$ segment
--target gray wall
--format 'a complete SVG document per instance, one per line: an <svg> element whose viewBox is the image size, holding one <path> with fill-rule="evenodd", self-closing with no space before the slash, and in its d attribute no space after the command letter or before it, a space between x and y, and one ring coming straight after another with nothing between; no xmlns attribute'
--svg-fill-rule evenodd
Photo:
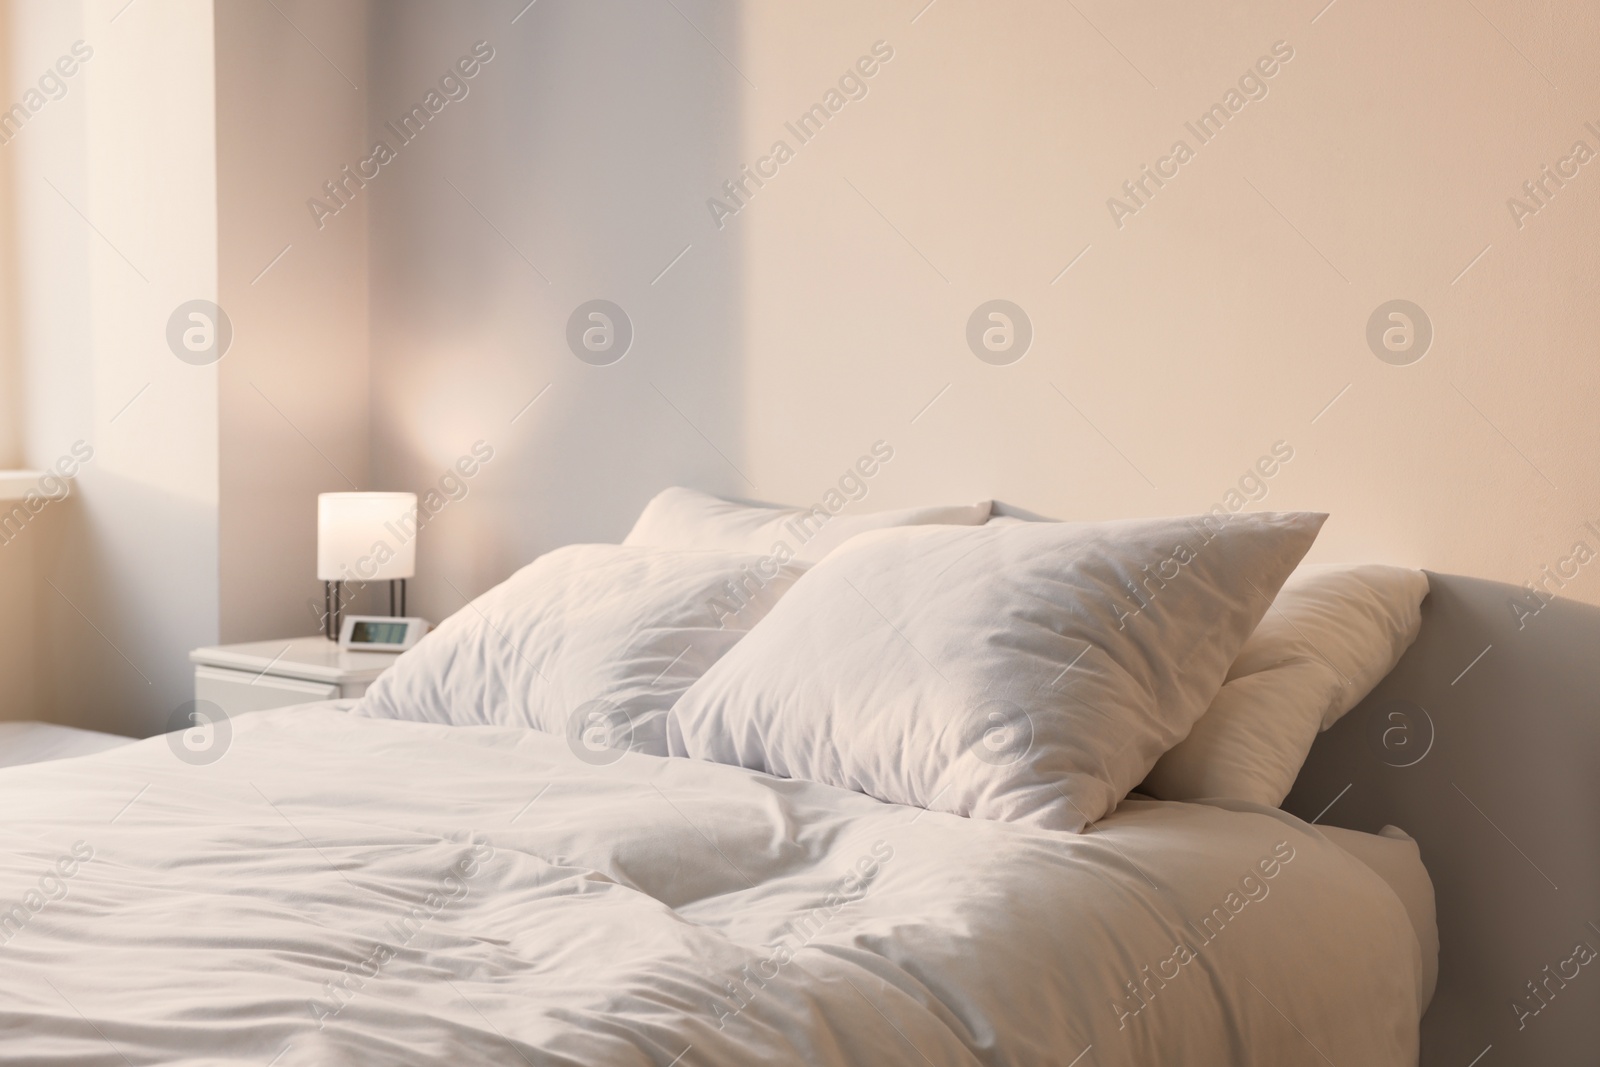
<svg viewBox="0 0 1600 1067"><path fill-rule="evenodd" d="M461 100L447 105L370 187L373 475L381 487L422 491L438 484L477 440L493 446L495 458L464 484L467 496L443 509L420 536L415 608L437 620L542 551L573 541L618 540L651 494L674 481L735 493L752 491L732 466L744 452L740 260L737 244L702 240L702 191L735 164L739 146L740 78L683 16L691 18L725 50L738 50L739 22L702 3L650 4L603 0L592 3L538 3L513 23L522 4L387 3L371 27L369 129L405 114L480 39L495 50ZM599 297L620 304L634 325L633 345L619 362L598 367L578 360L566 344L567 319L580 304ZM663 277L661 273L691 241L695 247Z"/></svg>

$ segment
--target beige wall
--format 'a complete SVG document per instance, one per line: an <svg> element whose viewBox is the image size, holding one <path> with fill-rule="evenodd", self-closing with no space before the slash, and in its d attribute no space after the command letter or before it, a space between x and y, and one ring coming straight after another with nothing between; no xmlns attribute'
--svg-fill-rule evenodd
<svg viewBox="0 0 1600 1067"><path fill-rule="evenodd" d="M1520 583L1562 563L1599 513L1592 419L1599 170L1588 163L1519 227L1506 202L1581 140L1600 153L1596 16L1577 3L1329 7L980 3L642 4L362 3L7 1L5 57L12 95L80 37L96 58L3 154L14 262L9 340L17 369L13 461L46 465L82 437L97 448L74 499L48 514L51 533L0 559L0 589L12 591L0 643L39 666L3 663L17 711L138 732L155 728L188 692L188 647L311 629L314 494L342 487L428 491L481 439L496 455L422 534L414 609L438 619L536 553L569 541L618 539L651 492L674 482L752 498L814 501L877 439L897 451L857 508L995 496L1045 514L1084 518L1197 511L1221 502L1280 441L1294 452L1246 506L1331 510L1316 557L1393 560ZM496 58L321 230L305 204L481 40ZM219 299L235 322L234 348L218 367L189 367L165 347L166 318L192 298ZM611 367L580 362L564 339L572 310L596 297L621 303L634 323L633 348ZM1424 307L1436 335L1424 359L1403 367L1379 361L1364 336L1374 308L1400 297ZM1036 335L1020 362L991 366L967 349L968 316L995 297L1023 307ZM880 40L895 52L808 144L786 130ZM1186 129L1281 41L1271 78L1208 144ZM706 203L783 138L795 154L720 227ZM1183 138L1195 155L1119 221L1106 203ZM1600 584L1584 566L1559 591L1600 602Z"/></svg>
<svg viewBox="0 0 1600 1067"><path fill-rule="evenodd" d="M367 274L366 199L355 194L350 207L318 229L305 203L366 148L365 7L360 3L329 4L314 0L234 0L216 5L217 91L217 157L220 302L234 324L234 345L219 365L220 635L225 643L317 633L322 588L315 575L315 503L317 492L373 488L368 483Z"/></svg>
<svg viewBox="0 0 1600 1067"><path fill-rule="evenodd" d="M1559 563L1600 515L1592 406L1600 371L1595 352L1600 163L1588 166L1519 230L1506 201L1581 138L1600 153L1594 50L1600 25L1583 4L1419 3L1397 10L1356 3L1202 5L827 3L809 5L682 3L681 14L624 3L535 7L513 28L499 5L389 5L374 27L376 78L399 95L463 34L504 34L503 57L424 167L471 187L499 226L555 279L550 286L415 170L374 197L374 418L380 478L409 487L448 458L442 438L424 461L412 439L510 405L554 382L531 423L519 421L488 501L423 543L424 568L475 568L474 589L553 542L619 537L650 490L675 482L769 500L813 501L876 439L897 450L861 508L989 496L1072 519L1192 512L1226 501L1244 478L1260 506L1331 511L1315 558L1391 560L1520 583ZM636 308L636 351L598 374L565 351L562 313L593 294ZM1007 367L980 362L965 341L968 316L995 297L1021 305L1036 331L1028 355ZM1424 358L1406 367L1379 361L1364 336L1371 313L1393 298L1420 304L1436 335ZM895 52L809 144L785 130L881 39ZM706 202L782 137L795 155L719 229ZM1207 144L1186 130L1281 41L1271 76ZM1118 227L1107 202L1183 138L1194 155ZM1248 474L1281 441L1294 456L1260 484ZM1560 592L1600 602L1600 581L1583 569ZM640 34L675 52L670 66L650 66ZM686 245L693 249L655 285L650 275Z"/></svg>
<svg viewBox="0 0 1600 1067"><path fill-rule="evenodd" d="M18 97L78 39L94 54L1 152L9 178L15 314L6 319L21 394L5 430L21 435L18 462L48 466L81 439L95 449L69 500L52 506L0 555L2 716L43 718L135 734L155 732L193 691L187 651L202 644L313 632L315 493L367 479L366 230L360 207L341 230L317 234L304 202L364 141L365 100L317 49L336 55L343 70L364 79L365 11L361 4L237 3L213 6L201 0L140 5L11 1L5 8L8 101ZM199 366L179 360L167 342L168 319L179 305L196 298L219 303L232 321L233 343L219 363Z"/></svg>
<svg viewBox="0 0 1600 1067"><path fill-rule="evenodd" d="M1114 3L994 5L942 0L912 22L922 2L862 5L840 1L806 6L745 4L744 60L757 84L746 129L747 156L766 146L878 38L894 45L895 57L721 234L745 244L748 464L777 497L804 499L869 440L890 438L899 452L878 504L992 494L1062 518L1194 512L1215 505L1277 440L1294 447L1259 506L1331 511L1314 558L1392 560L1519 583L1598 535L1578 525L1600 517L1596 336L1600 323L1600 161L1590 165L1519 231L1505 201L1580 139L1600 153L1600 99L1593 56L1600 24L1587 4L1334 4L1272 4L1132 6ZM1037 331L1030 352L1010 367L979 362L962 336L969 313L995 296L1023 306ZM1369 314L1393 297L1421 304L1436 330L1430 352L1410 367L1381 363L1363 337ZM1219 135L1203 146L1186 128L1280 40L1294 52ZM1182 137L1197 151L1120 229L1106 201ZM1563 592L1600 602L1600 576L1583 572ZM913 424L912 417L948 383L951 388Z"/></svg>

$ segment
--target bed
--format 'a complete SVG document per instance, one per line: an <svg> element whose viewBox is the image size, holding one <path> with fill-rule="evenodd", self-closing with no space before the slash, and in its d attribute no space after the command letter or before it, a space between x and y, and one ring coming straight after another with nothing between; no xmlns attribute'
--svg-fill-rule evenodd
<svg viewBox="0 0 1600 1067"><path fill-rule="evenodd" d="M345 700L236 717L225 758L203 763L176 758L173 736L0 772L0 809L7 813L0 900L0 1039L6 1059L33 1064L696 1064L1409 1065L1418 1062L1418 1022L1433 991L1438 946L1430 880L1405 834L1334 830L1251 800L1162 801L1122 787L1107 811L1063 830L1058 810L980 790L957 804L942 790L911 803L749 766L664 753L652 716L631 718L650 745L589 748L592 707L574 730L498 722L431 721L422 704L495 710L523 673L550 674L536 630L516 631L489 594L463 616L482 642L451 645L450 629L387 694L414 713L409 718ZM744 648L819 582L809 574L773 608L676 699L675 713ZM684 659L646 656L631 632L628 655L596 658L670 675ZM673 745L695 745L693 721L665 720ZM557 621L571 642L587 623L569 608ZM982 817L982 804L1017 803L1015 817ZM906 549L891 531L872 535L901 557ZM586 564L561 577L587 582L598 569Z"/></svg>
<svg viewBox="0 0 1600 1067"><path fill-rule="evenodd" d="M1594 769L1600 764L1600 717L1594 713L1600 688L1600 608L1564 599L1537 597L1526 588L1469 577L1432 573L1420 636L1401 661L1357 708L1318 739L1283 808L1299 816L1366 832L1396 822L1418 838L1436 889L1441 968L1438 988L1422 1026L1423 1067L1593 1063L1600 1040L1600 980L1591 972L1600 947L1600 794Z"/></svg>

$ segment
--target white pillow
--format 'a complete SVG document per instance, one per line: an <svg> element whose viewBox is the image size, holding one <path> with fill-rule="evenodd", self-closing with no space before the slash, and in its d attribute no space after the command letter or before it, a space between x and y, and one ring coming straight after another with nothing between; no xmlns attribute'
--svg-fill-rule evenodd
<svg viewBox="0 0 1600 1067"><path fill-rule="evenodd" d="M808 508L742 504L680 486L661 491L646 507L622 544L675 548L715 549L772 556L778 563L792 559L812 564L856 534L884 528L932 524L979 526L990 517L989 501L967 505L923 507L852 515L837 513L848 501L842 494L831 492L821 502Z"/></svg>
<svg viewBox="0 0 1600 1067"><path fill-rule="evenodd" d="M1273 594L1312 544L1324 515L1260 514L1086 524L1028 523L975 527L929 526L878 531L857 537L807 572L767 618L684 694L667 720L670 752L858 790L884 800L970 816L1076 831L1107 813L1190 728L1222 683L1228 666L1268 605L1253 589Z"/></svg>
<svg viewBox="0 0 1600 1067"><path fill-rule="evenodd" d="M1182 800L1225 797L1278 806L1290 790L1319 731L1329 727L1367 695L1390 672L1421 630L1421 603L1428 593L1428 577L1418 570L1386 565L1305 565L1291 576L1231 667L1228 679L1187 738L1162 757L1140 790L1161 799Z"/></svg>
<svg viewBox="0 0 1600 1067"><path fill-rule="evenodd" d="M377 679L354 710L366 716L465 725L513 725L566 734L581 757L607 763L625 748L665 756L663 717L680 694L766 614L800 574L802 568L773 566L754 556L720 552L663 550L606 545L571 545L542 556L447 619Z"/></svg>

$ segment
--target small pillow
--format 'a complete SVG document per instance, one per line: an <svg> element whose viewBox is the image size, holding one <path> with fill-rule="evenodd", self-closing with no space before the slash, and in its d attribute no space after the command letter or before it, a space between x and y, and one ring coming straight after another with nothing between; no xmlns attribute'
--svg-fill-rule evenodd
<svg viewBox="0 0 1600 1067"><path fill-rule="evenodd" d="M376 680L353 712L367 716L462 725L515 725L569 736L580 756L606 763L606 750L625 748L665 756L663 717L676 699L768 612L801 573L801 568L776 566L755 556L718 552L665 550L607 545L571 545L542 556L444 621Z"/></svg>
<svg viewBox="0 0 1600 1067"><path fill-rule="evenodd" d="M1260 513L1092 524L1037 523L882 530L854 538L808 572L765 620L684 694L668 718L670 752L858 790L886 801L1054 829L1079 830L1106 814L1203 712L1244 641L1315 537L1324 515Z"/></svg>
<svg viewBox="0 0 1600 1067"><path fill-rule="evenodd" d="M1421 604L1429 589L1426 575L1414 569L1382 565L1305 565L1292 575L1230 669L1228 679L1188 737L1161 758L1140 791L1168 801L1231 797L1278 807L1291 789L1319 731L1326 729L1362 700L1390 672L1421 630Z"/></svg>
<svg viewBox="0 0 1600 1067"><path fill-rule="evenodd" d="M714 549L770 556L779 563L792 559L812 564L848 539L860 533L883 528L935 524L979 526L990 517L989 501L968 505L926 507L867 513L859 515L838 514L849 501L840 493L830 491L818 504L805 508L745 504L725 500L692 489L675 487L664 490L651 500L622 544L660 547Z"/></svg>

